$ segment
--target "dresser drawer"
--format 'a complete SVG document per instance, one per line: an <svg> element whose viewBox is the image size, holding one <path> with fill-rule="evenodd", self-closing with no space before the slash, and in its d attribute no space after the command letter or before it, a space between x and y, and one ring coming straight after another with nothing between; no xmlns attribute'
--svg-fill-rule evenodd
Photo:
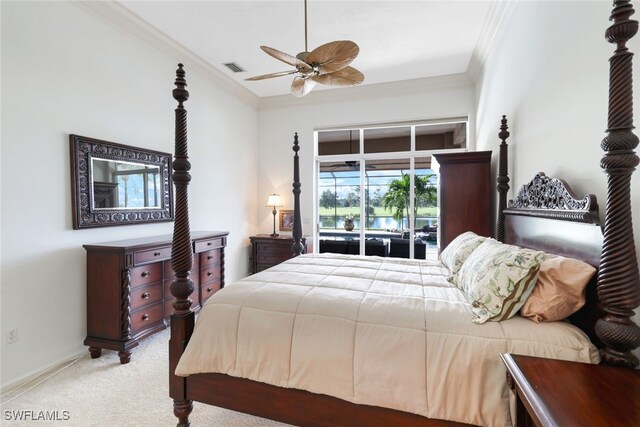
<svg viewBox="0 0 640 427"><path fill-rule="evenodd" d="M162 276L163 270L162 263L153 263L155 264L150 264L132 268L130 270L130 283L131 287L135 287L151 283L162 280Z"/></svg>
<svg viewBox="0 0 640 427"><path fill-rule="evenodd" d="M292 256L293 252L291 248L292 246L292 242L286 242L286 244L258 243L256 247L257 253L261 253L280 254L290 257Z"/></svg>
<svg viewBox="0 0 640 427"><path fill-rule="evenodd" d="M256 262L261 263L268 263L272 265L278 264L291 258L292 256L290 255L288 256L276 254L262 255L264 254L258 254L256 257Z"/></svg>
<svg viewBox="0 0 640 427"><path fill-rule="evenodd" d="M201 305L205 305L204 304L208 298L209 298L215 293L221 289L220 283L218 280L217 282L213 282L206 284L201 285L200 290L200 297Z"/></svg>
<svg viewBox="0 0 640 427"><path fill-rule="evenodd" d="M159 261L171 258L171 246L166 246L168 247L163 247L154 249L139 251L134 251L134 264L141 264L155 261Z"/></svg>
<svg viewBox="0 0 640 427"><path fill-rule="evenodd" d="M203 267L206 265L215 264L219 264L221 259L221 253L219 249L210 250L205 252L200 253L200 266Z"/></svg>
<svg viewBox="0 0 640 427"><path fill-rule="evenodd" d="M137 310L131 313L131 330L133 334L143 329L163 320L164 309L162 301L157 303Z"/></svg>
<svg viewBox="0 0 640 427"><path fill-rule="evenodd" d="M219 248L225 246L224 238L220 237L215 239L204 240L195 242L195 252L198 253L212 249Z"/></svg>
<svg viewBox="0 0 640 427"><path fill-rule="evenodd" d="M212 265L204 267L200 271L200 285L204 285L206 283L216 280L220 281L221 271L221 267L218 263L217 265Z"/></svg>
<svg viewBox="0 0 640 427"><path fill-rule="evenodd" d="M162 283L156 283L151 285L138 287L131 291L130 298L131 309L134 310L144 306L152 304L159 301L163 300Z"/></svg>

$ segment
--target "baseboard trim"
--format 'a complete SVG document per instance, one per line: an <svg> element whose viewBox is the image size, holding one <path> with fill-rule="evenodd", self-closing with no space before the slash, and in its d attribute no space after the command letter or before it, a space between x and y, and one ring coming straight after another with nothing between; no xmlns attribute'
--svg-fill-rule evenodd
<svg viewBox="0 0 640 427"><path fill-rule="evenodd" d="M11 396L4 396L10 394L14 395L20 392L19 388L27 387L32 382L40 377L49 375L62 368L66 365L88 354L85 350L77 352L75 355L68 356L53 363L44 368L38 369L26 374L21 377L6 384L2 384L0 387L0 397L3 403L6 401L5 397L10 400Z"/></svg>

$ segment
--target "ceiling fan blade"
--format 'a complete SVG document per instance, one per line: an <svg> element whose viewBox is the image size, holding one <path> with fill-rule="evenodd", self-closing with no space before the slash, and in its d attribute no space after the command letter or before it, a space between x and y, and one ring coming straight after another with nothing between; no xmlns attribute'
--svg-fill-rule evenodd
<svg viewBox="0 0 640 427"><path fill-rule="evenodd" d="M282 76L293 74L298 72L298 70L291 70L289 71L285 71L273 73L246 78L245 81L251 81L267 79Z"/></svg>
<svg viewBox="0 0 640 427"><path fill-rule="evenodd" d="M263 51L269 55L279 60L295 67L299 69L311 70L311 67L305 62L293 56L270 47L266 46L259 46Z"/></svg>
<svg viewBox="0 0 640 427"><path fill-rule="evenodd" d="M342 69L349 65L357 56L359 52L359 48L357 44L351 41L344 40L327 43L318 47L311 52L304 60L309 64L315 64L320 65L320 74L331 73Z"/></svg>
<svg viewBox="0 0 640 427"><path fill-rule="evenodd" d="M334 86L356 86L364 81L364 75L355 68L348 66L338 71L327 74L322 74L314 76L310 76L309 78L316 82L327 85Z"/></svg>
<svg viewBox="0 0 640 427"><path fill-rule="evenodd" d="M300 97L304 96L310 92L313 88L315 86L315 82L311 80L298 76L294 78L291 87L291 91L295 96Z"/></svg>

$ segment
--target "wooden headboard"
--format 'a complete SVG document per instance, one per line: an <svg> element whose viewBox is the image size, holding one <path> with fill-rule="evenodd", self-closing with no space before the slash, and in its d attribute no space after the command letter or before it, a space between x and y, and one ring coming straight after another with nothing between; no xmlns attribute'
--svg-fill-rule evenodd
<svg viewBox="0 0 640 427"><path fill-rule="evenodd" d="M541 171L529 183L522 186L514 200L510 201L508 208L503 211L505 218L505 242L582 260L599 268L603 238L596 197L590 194L581 199L577 199L568 184L559 179L548 177Z"/></svg>
<svg viewBox="0 0 640 427"><path fill-rule="evenodd" d="M544 173L540 172L527 184L521 187L515 199L509 202L509 206L503 210L504 220L504 242L584 261L598 269L600 264L603 241L602 227L600 223L596 197L590 194L578 200L568 184L559 179L547 177ZM602 314L598 304L596 275L587 286L586 291L587 302L584 307L570 318L571 322L582 329L598 347L604 346L595 331L595 324Z"/></svg>

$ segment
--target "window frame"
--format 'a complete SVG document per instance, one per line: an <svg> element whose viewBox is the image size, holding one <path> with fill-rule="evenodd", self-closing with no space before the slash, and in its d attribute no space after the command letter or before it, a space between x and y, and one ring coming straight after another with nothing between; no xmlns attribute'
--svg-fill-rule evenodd
<svg viewBox="0 0 640 427"><path fill-rule="evenodd" d="M409 169L410 181L409 232L409 240L413 241L415 234L415 220L414 216L415 200L415 159L429 157L434 160L433 154L442 153L468 152L469 132L469 125L470 121L468 116L457 116L439 119L414 120L403 122L382 123L314 128L313 209L314 232L313 239L315 251L319 251L320 229L319 215L320 205L320 163L355 161L360 163L359 177L360 193L359 209L361 218L366 218L366 174L366 167L367 161L386 160L409 160ZM445 124L465 122L466 138L467 143L464 148L454 148L416 151L416 127ZM364 153L364 136L365 130L387 128L410 127L410 151L402 151ZM358 153L348 154L319 155L319 133L329 131L347 131L349 130L358 130ZM360 254L365 254L366 227L361 226L359 228L359 236ZM414 245L409 244L409 258L414 259ZM438 202L438 219L439 217L439 200Z"/></svg>

